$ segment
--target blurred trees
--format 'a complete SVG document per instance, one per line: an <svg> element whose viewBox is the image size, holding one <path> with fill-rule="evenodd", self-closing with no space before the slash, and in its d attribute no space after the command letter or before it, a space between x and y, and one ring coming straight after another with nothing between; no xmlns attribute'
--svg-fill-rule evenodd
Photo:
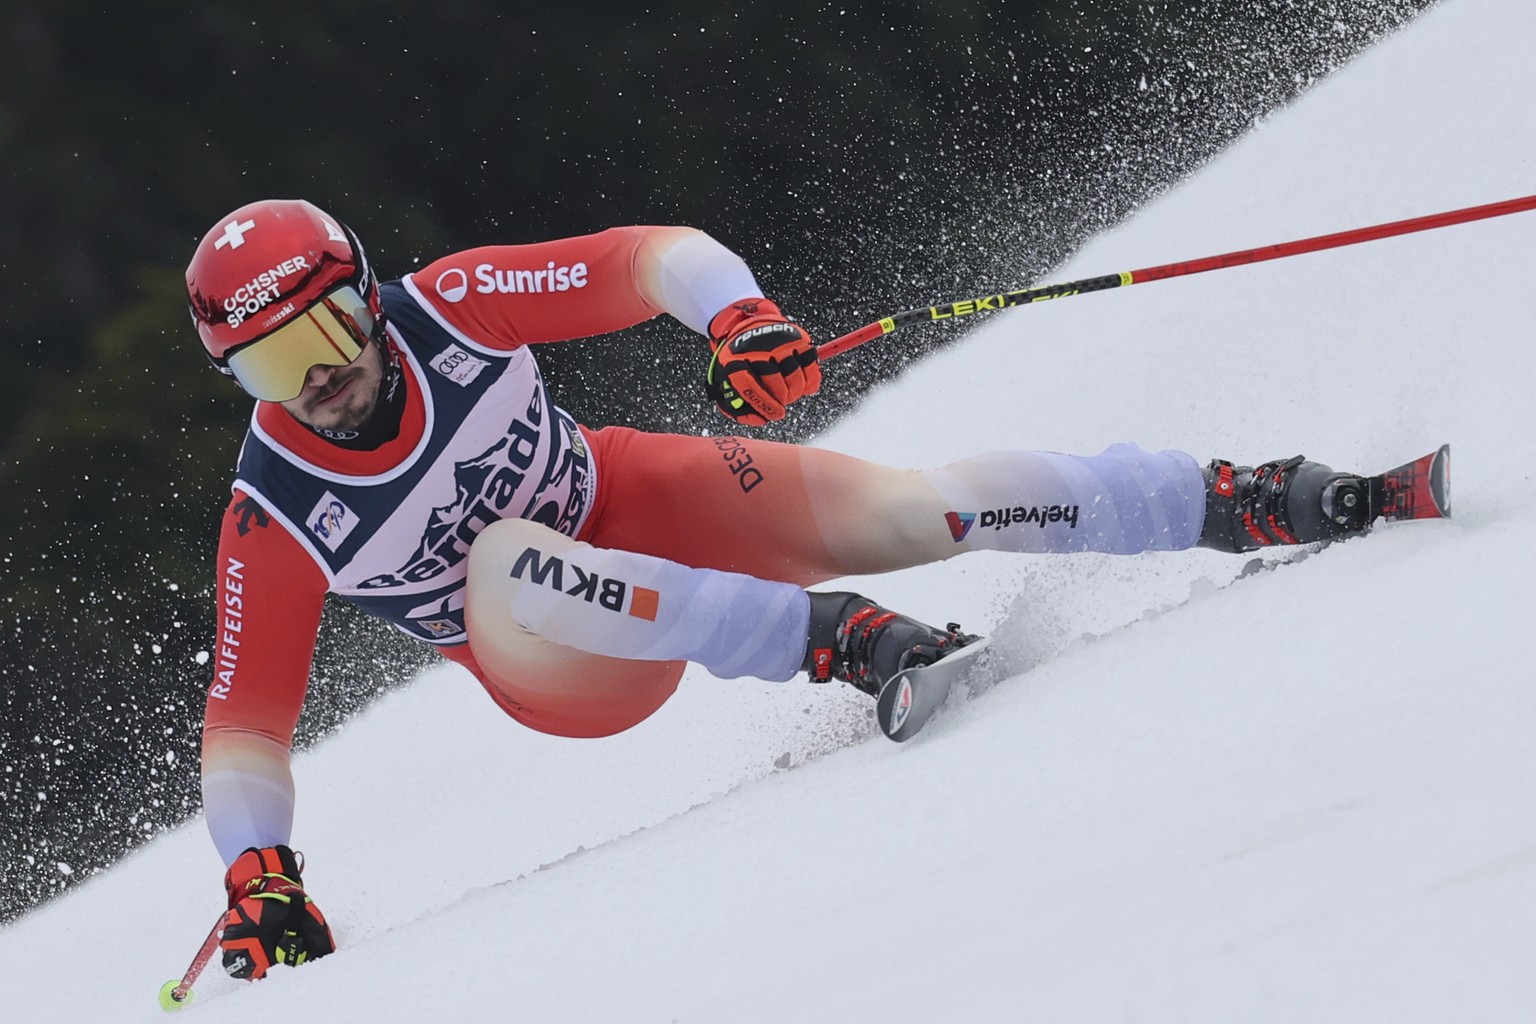
<svg viewBox="0 0 1536 1024"><path fill-rule="evenodd" d="M250 405L206 364L186 318L180 272L200 235L229 209L264 196L307 197L354 226L382 274L394 277L455 248L575 234L621 223L690 223L743 253L769 292L825 339L898 309L1025 284L1370 42L1426 7L1430 0L1077 0L865 3L787 0L771 5L508 5L479 0L261 5L140 3L119 14L74 0L13 0L0 15L0 265L6 283L0 321L0 665L5 711L0 739L0 921L198 809L195 760L210 635L214 533ZM582 421L687 431L719 428L698 381L703 346L675 324L658 322L615 337L540 351L557 398ZM338 608L330 612L300 741L312 740L431 656ZM773 434L797 439L838 414L861 388L947 337L938 328L841 358L823 393Z"/></svg>

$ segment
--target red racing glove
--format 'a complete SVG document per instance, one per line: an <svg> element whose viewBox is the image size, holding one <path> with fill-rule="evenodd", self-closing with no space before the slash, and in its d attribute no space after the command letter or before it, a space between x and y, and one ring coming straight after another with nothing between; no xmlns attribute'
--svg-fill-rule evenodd
<svg viewBox="0 0 1536 1024"><path fill-rule="evenodd" d="M261 979L276 962L294 966L334 952L334 940L323 915L301 888L299 860L289 847L282 845L260 849L252 847L243 852L230 867L225 878L230 908L224 918L224 931L220 941L224 968L234 979Z"/></svg>
<svg viewBox="0 0 1536 1024"><path fill-rule="evenodd" d="M787 405L820 389L821 377L816 346L805 329L785 318L773 301L759 298L740 300L717 313L708 326L714 352L706 376L706 390L724 414L743 425L757 426L784 418Z"/></svg>

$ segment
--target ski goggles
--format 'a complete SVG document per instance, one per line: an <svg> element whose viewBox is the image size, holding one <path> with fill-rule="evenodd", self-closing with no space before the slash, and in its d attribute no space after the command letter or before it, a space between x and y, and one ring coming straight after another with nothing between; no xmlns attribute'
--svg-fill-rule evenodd
<svg viewBox="0 0 1536 1024"><path fill-rule="evenodd" d="M313 366L342 366L350 364L366 349L375 329L375 317L368 301L352 283L332 290L297 317L268 334L233 351L225 360L227 369L247 392L261 401L282 402L298 397L303 391L309 371Z"/></svg>

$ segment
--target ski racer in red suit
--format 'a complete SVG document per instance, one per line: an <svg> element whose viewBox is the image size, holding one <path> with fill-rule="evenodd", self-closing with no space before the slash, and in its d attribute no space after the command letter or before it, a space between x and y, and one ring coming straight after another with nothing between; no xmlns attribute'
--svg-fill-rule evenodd
<svg viewBox="0 0 1536 1024"><path fill-rule="evenodd" d="M1323 491L1343 475L1299 458L1248 468L1120 444L1089 458L1021 450L986 453L926 471L887 468L825 450L729 436L699 437L584 428L548 399L534 347L614 331L665 313L699 334L706 387L726 417L748 428L776 419L823 380L812 338L768 299L743 260L700 231L679 227L626 227L538 244L489 246L448 255L401 279L379 282L352 230L306 201L268 199L222 217L199 245L186 273L193 319L209 358L257 400L219 538L218 633L204 724L202 774L207 826L228 867L223 962L232 975L249 978L332 951L333 936L300 879L301 863L290 847L294 791L288 761L326 593L335 593L425 642L470 670L507 715L534 729L576 738L605 736L639 724L668 700L689 660L722 677L840 679L871 693L903 667L934 661L974 638L891 612L856 594L803 589L841 576L889 571L982 548L1029 552L1176 550L1198 544L1234 551L1323 539L1361 528L1323 515Z"/></svg>

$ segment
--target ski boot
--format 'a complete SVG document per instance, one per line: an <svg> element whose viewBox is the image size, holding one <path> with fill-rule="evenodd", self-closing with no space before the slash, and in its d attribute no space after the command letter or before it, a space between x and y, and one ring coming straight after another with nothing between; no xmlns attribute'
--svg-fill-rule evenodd
<svg viewBox="0 0 1536 1024"><path fill-rule="evenodd" d="M1204 471L1207 493L1205 519L1198 545L1238 554L1277 544L1289 545L1313 543L1365 532L1374 520L1369 479L1357 475L1338 472L1300 456L1264 463L1255 468L1240 467L1215 459Z"/></svg>
<svg viewBox="0 0 1536 1024"><path fill-rule="evenodd" d="M840 679L875 697L885 682L904 669L937 661L956 649L980 638L964 633L953 622L943 631L883 608L861 596L846 592L810 592L811 606L806 657L802 668L814 683Z"/></svg>

